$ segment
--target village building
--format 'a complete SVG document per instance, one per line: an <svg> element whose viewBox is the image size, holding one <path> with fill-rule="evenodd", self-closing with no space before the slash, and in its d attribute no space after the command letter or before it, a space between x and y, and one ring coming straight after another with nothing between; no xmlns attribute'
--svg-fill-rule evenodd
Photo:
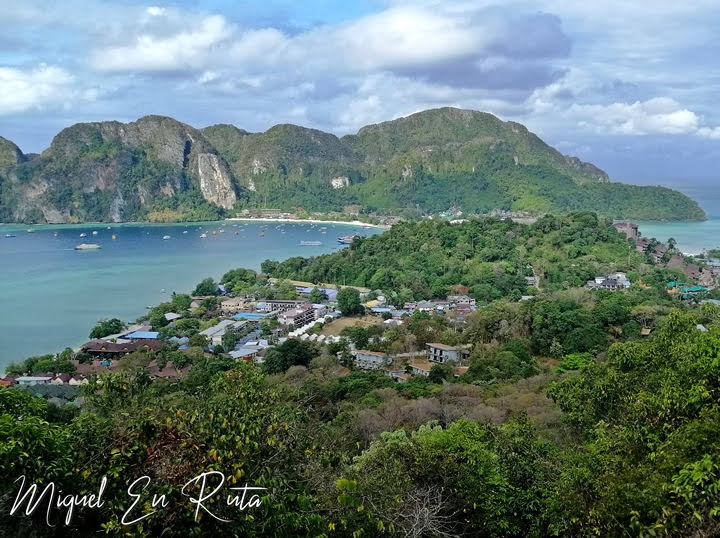
<svg viewBox="0 0 720 538"><path fill-rule="evenodd" d="M204 330L199 333L207 338L213 346L221 345L223 336L229 331L237 333L248 322L244 321L224 320L209 328Z"/></svg>
<svg viewBox="0 0 720 538"><path fill-rule="evenodd" d="M235 313L241 311L245 309L247 303L246 299L238 297L224 299L221 303L221 310L226 313Z"/></svg>
<svg viewBox="0 0 720 538"><path fill-rule="evenodd" d="M68 382L68 384L72 386L76 386L88 384L88 379L81 375L75 375L71 377L71 378Z"/></svg>
<svg viewBox="0 0 720 538"><path fill-rule="evenodd" d="M429 376L431 370L433 365L428 360L420 359L412 359L408 361L408 366L412 375L425 376L425 377Z"/></svg>
<svg viewBox="0 0 720 538"><path fill-rule="evenodd" d="M386 353L363 350L356 350L353 361L358 368L365 370L377 370L382 368L391 364L392 360Z"/></svg>
<svg viewBox="0 0 720 538"><path fill-rule="evenodd" d="M309 301L302 299L298 299L296 300L267 300L263 303L264 305L264 310L270 312L284 312L286 311L300 308L304 305L310 305Z"/></svg>
<svg viewBox="0 0 720 538"><path fill-rule="evenodd" d="M50 383L53 385L61 385L68 384L72 376L68 374L60 374L52 378Z"/></svg>
<svg viewBox="0 0 720 538"><path fill-rule="evenodd" d="M16 378L17 384L23 386L46 385L50 384L52 377L50 376L22 376Z"/></svg>
<svg viewBox="0 0 720 538"><path fill-rule="evenodd" d="M158 340L153 340L139 339L132 342L116 343L118 342L110 342L101 339L88 342L80 348L81 352L99 358L117 358L139 350L159 351L163 347L163 342Z"/></svg>
<svg viewBox="0 0 720 538"><path fill-rule="evenodd" d="M304 303L298 308L293 309L281 312L278 316L278 322L282 325L286 325L298 328L303 326L316 320L315 309L308 303Z"/></svg>
<svg viewBox="0 0 720 538"><path fill-rule="evenodd" d="M638 230L638 225L630 223L624 222L619 222L612 225L618 232L625 234L627 240L631 241L635 241L641 237Z"/></svg>
<svg viewBox="0 0 720 538"><path fill-rule="evenodd" d="M179 314L173 312L169 312L165 314L164 313L164 318L169 322L178 321L176 320L182 319L183 316Z"/></svg>
<svg viewBox="0 0 720 538"><path fill-rule="evenodd" d="M476 306L476 300L467 295L449 295L446 300L450 305L454 307L463 306Z"/></svg>
<svg viewBox="0 0 720 538"><path fill-rule="evenodd" d="M441 363L441 364L450 361L459 361L461 357L466 351L455 347L437 343L427 343L427 359L432 362Z"/></svg>

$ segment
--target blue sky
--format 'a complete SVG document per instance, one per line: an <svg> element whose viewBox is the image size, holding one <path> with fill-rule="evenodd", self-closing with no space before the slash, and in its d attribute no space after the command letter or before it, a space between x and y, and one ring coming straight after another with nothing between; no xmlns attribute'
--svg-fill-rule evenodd
<svg viewBox="0 0 720 538"><path fill-rule="evenodd" d="M289 122L343 134L355 132L362 126L399 117L431 107L452 106L486 111L522 123L564 153L578 156L605 169L613 179L641 183L674 183L700 179L714 181L720 160L720 112L715 102L720 73L714 68L719 52L720 5L715 0L671 1L579 2L575 0L305 0L182 0L153 2L82 0L1 0L0 7L0 135L14 141L26 152L42 152L59 130L79 121L132 121L146 114L166 114L197 127L228 122L251 131L262 131L275 124Z"/></svg>

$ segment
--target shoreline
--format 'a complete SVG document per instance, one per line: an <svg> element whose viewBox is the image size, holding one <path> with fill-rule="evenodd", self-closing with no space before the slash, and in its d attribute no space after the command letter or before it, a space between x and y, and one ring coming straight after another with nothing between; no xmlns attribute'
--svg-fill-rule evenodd
<svg viewBox="0 0 720 538"><path fill-rule="evenodd" d="M358 220L352 221L308 219L259 218L233 217L229 217L225 219L214 221L184 221L162 222L138 221L116 222L93 222L71 223L44 223L34 224L12 223L0 223L0 227L6 226L30 228L37 227L50 227L59 226L64 227L103 226L107 227L127 225L183 225L209 223L220 223L228 221L263 222L311 223L317 224L322 223L336 224L354 226L364 226L383 229L389 229L391 225L383 225L367 223Z"/></svg>
<svg viewBox="0 0 720 538"><path fill-rule="evenodd" d="M318 224L323 223L356 226L364 226L383 229L389 229L390 225L384 225L372 224L359 221L346 221L330 220L308 219L295 219L273 218L257 218L235 217L228 217L226 221L264 222L298 223L313 223Z"/></svg>

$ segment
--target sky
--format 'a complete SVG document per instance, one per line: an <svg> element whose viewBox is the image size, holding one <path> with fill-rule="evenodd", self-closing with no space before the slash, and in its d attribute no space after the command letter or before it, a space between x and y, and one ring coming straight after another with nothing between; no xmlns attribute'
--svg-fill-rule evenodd
<svg viewBox="0 0 720 538"><path fill-rule="evenodd" d="M78 122L113 120L128 122L150 113L170 116L196 127L226 122L256 133L279 123L293 123L343 135L365 126L442 105L479 110L522 123L562 152L593 163L608 172L613 180L647 184L681 184L687 181L714 182L720 161L720 111L717 106L720 6L717 0L696 0L692 2L632 0L605 2L566 0L185 0L138 2L134 0L0 0L0 135L17 143L24 152L42 152L61 129Z"/></svg>

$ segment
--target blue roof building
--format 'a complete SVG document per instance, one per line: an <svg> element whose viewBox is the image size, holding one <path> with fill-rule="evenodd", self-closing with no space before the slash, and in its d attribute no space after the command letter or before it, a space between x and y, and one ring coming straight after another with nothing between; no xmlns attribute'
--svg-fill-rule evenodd
<svg viewBox="0 0 720 538"><path fill-rule="evenodd" d="M126 336L125 338L132 339L158 339L159 332L147 331L136 331Z"/></svg>

